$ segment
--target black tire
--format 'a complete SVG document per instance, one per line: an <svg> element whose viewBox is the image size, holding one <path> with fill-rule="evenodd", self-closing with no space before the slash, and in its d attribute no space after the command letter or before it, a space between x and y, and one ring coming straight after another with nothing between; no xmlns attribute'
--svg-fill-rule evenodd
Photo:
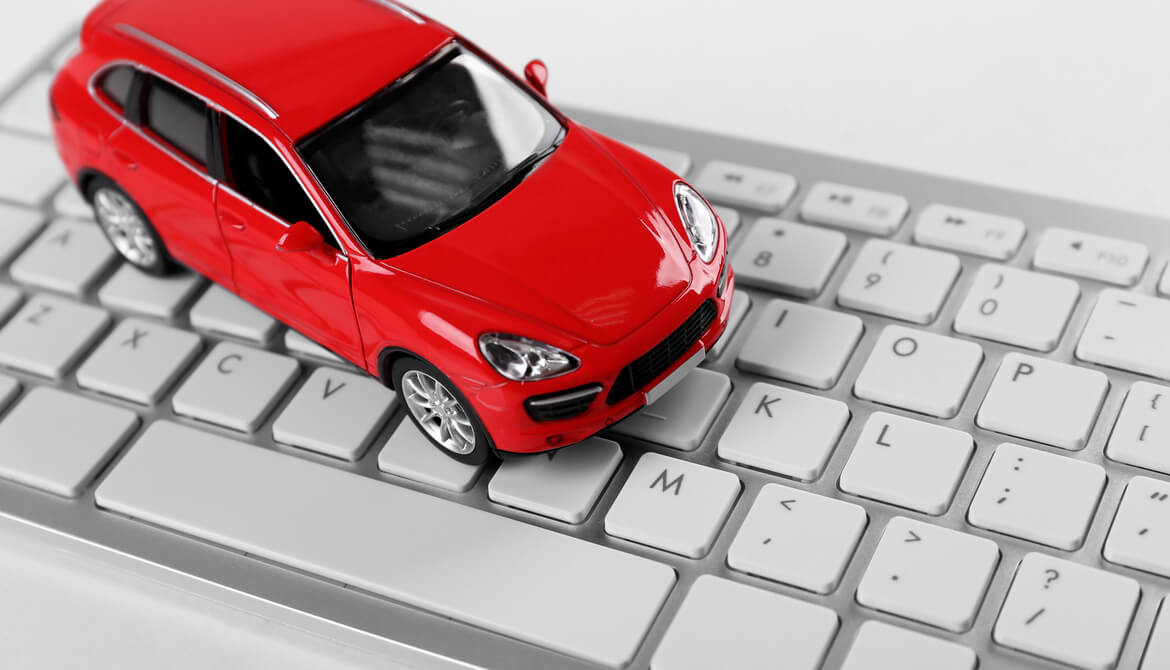
<svg viewBox="0 0 1170 670"><path fill-rule="evenodd" d="M405 355L394 362L391 372L394 387L400 395L409 418L434 447L449 457L466 464L477 465L483 464L494 450L491 439L471 404L454 383L435 366L423 360ZM422 425L406 398L408 391L403 379L409 372L420 372L440 382L462 407L471 425L474 436L474 445L471 451L466 453L459 453L441 443L430 431L428 427Z"/></svg>
<svg viewBox="0 0 1170 670"><path fill-rule="evenodd" d="M152 223L141 208L127 192L106 176L97 175L87 185L85 196L87 200L94 208L95 221L110 244L128 264L149 275L162 276L173 274L181 270L181 266L172 258ZM124 253L112 238L95 203L95 198L102 189L110 190L125 199L140 218L147 234L152 239L156 253L151 263L137 261Z"/></svg>

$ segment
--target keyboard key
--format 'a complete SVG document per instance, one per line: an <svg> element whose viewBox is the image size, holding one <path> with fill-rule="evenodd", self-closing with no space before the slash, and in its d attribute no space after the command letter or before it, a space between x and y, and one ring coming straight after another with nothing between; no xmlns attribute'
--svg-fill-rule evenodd
<svg viewBox="0 0 1170 670"><path fill-rule="evenodd" d="M1084 447L1109 388L1109 381L1103 373L1052 361L1014 353L1005 356L977 415L976 422L982 428L1076 451Z"/></svg>
<svg viewBox="0 0 1170 670"><path fill-rule="evenodd" d="M265 343L274 335L279 325L275 319L218 285L212 284L209 288L190 310L190 318L192 326L203 331L231 336L258 343Z"/></svg>
<svg viewBox="0 0 1170 670"><path fill-rule="evenodd" d="M752 300L749 294L741 290L736 290L733 295L732 306L724 333L710 349L709 354L712 358L719 357L734 337L747 314L751 308Z"/></svg>
<svg viewBox="0 0 1170 670"><path fill-rule="evenodd" d="M915 243L958 252L967 253L997 260L1007 260L1017 253L1026 233L1025 224L1018 219L939 204L928 205L920 214L914 235Z"/></svg>
<svg viewBox="0 0 1170 670"><path fill-rule="evenodd" d="M1097 507L1106 482L1105 471L1098 465L1008 443L998 446L979 485L968 512L967 519L973 525L1071 552L1082 544Z"/></svg>
<svg viewBox="0 0 1170 670"><path fill-rule="evenodd" d="M56 495L73 498L78 496L138 425L138 418L133 412L43 386L30 391L0 423L0 476Z"/></svg>
<svg viewBox="0 0 1170 670"><path fill-rule="evenodd" d="M0 364L47 378L60 379L105 328L110 317L100 309L48 295L37 295L30 298L0 331Z"/></svg>
<svg viewBox="0 0 1170 670"><path fill-rule="evenodd" d="M85 200L72 182L67 182L57 193L52 202L53 208L58 215L86 220L93 220L93 210L91 205Z"/></svg>
<svg viewBox="0 0 1170 670"><path fill-rule="evenodd" d="M789 203L797 188L797 182L792 176L777 172L720 161L712 161L706 164L693 183L704 196L715 202L728 205L746 207L769 213L778 213Z"/></svg>
<svg viewBox="0 0 1170 670"><path fill-rule="evenodd" d="M1128 393L1109 438L1106 448L1106 455L1113 460L1163 473L1170 474L1170 451L1161 446L1170 443L1170 387L1156 385L1145 382L1138 382L1133 385Z"/></svg>
<svg viewBox="0 0 1170 670"><path fill-rule="evenodd" d="M1076 354L1079 359L1110 367L1164 379L1170 379L1170 347L1166 347L1166 333L1170 331L1170 301L1113 289L1106 289L1101 292L1077 345Z"/></svg>
<svg viewBox="0 0 1170 670"><path fill-rule="evenodd" d="M104 306L164 319L174 319L182 308L186 306L204 282L199 276L193 273L184 273L161 277L148 276L128 263L122 265L98 292L98 299Z"/></svg>
<svg viewBox="0 0 1170 670"><path fill-rule="evenodd" d="M993 638L998 644L1085 670L1110 670L1116 666L1140 596L1140 587L1135 580L1043 554L1029 553L1020 564L993 630Z"/></svg>
<svg viewBox="0 0 1170 670"><path fill-rule="evenodd" d="M813 185L801 206L800 214L803 220L814 223L836 226L871 234L886 236L897 230L909 211L908 201L902 196L828 182L820 182Z"/></svg>
<svg viewBox="0 0 1170 670"><path fill-rule="evenodd" d="M28 244L31 239L41 230L43 219L40 212L4 205L0 205L0 263L6 263Z"/></svg>
<svg viewBox="0 0 1170 670"><path fill-rule="evenodd" d="M933 515L940 515L946 511L965 472L974 449L973 439L967 433L878 411L869 417L840 476L840 488L849 493Z"/></svg>
<svg viewBox="0 0 1170 670"><path fill-rule="evenodd" d="M777 668L788 670L819 670L839 625L837 614L830 609L709 575L702 575L695 581L651 660L652 670L703 670L713 668L734 668L738 670L763 670Z"/></svg>
<svg viewBox="0 0 1170 670"><path fill-rule="evenodd" d="M21 304L23 297L22 293L17 289L11 286L5 285L0 285L0 324L4 321L16 311L17 307Z"/></svg>
<svg viewBox="0 0 1170 670"><path fill-rule="evenodd" d="M49 99L49 92L52 76L47 73L36 73L11 94L0 109L0 125L48 137L51 133Z"/></svg>
<svg viewBox="0 0 1170 670"><path fill-rule="evenodd" d="M729 239L734 236L741 224L742 218L738 211L728 207L723 206L713 205L713 209L724 224L726 234Z"/></svg>
<svg viewBox="0 0 1170 670"><path fill-rule="evenodd" d="M396 404L397 394L367 375L359 375L326 368L317 368L273 423L273 434L276 441L346 460L354 460L359 457L375 434L385 424Z"/></svg>
<svg viewBox="0 0 1170 670"><path fill-rule="evenodd" d="M103 508L344 584L436 614L615 669L630 663L675 582L674 570L662 564L433 496L168 422L154 423L98 487L95 500Z"/></svg>
<svg viewBox="0 0 1170 670"><path fill-rule="evenodd" d="M472 487L479 475L480 466L462 463L448 456L428 440L409 418L404 417L380 452L378 458L378 467L382 471L435 487L456 492L464 492Z"/></svg>
<svg viewBox="0 0 1170 670"><path fill-rule="evenodd" d="M28 206L37 206L48 199L53 192L65 182L67 177L60 160L48 139L36 139L0 131L0 198Z"/></svg>
<svg viewBox="0 0 1170 670"><path fill-rule="evenodd" d="M971 627L999 560L999 549L993 541L902 517L896 517L890 520L857 589L857 601L862 605L954 632L963 632Z"/></svg>
<svg viewBox="0 0 1170 670"><path fill-rule="evenodd" d="M120 323L78 369L76 375L80 386L145 405L154 405L174 383L200 351L201 343L197 335L138 319L126 319Z"/></svg>
<svg viewBox="0 0 1170 670"><path fill-rule="evenodd" d="M1103 554L1107 561L1170 578L1170 483L1144 476L1132 478L1127 485L1104 547Z"/></svg>
<svg viewBox="0 0 1170 670"><path fill-rule="evenodd" d="M1060 228L1049 228L1041 235L1032 264L1037 268L1124 286L1133 286L1142 275L1149 258L1149 249L1143 244Z"/></svg>
<svg viewBox="0 0 1170 670"><path fill-rule="evenodd" d="M837 301L840 306L925 325L935 320L959 274L961 267L958 257L950 254L879 240L868 240L862 248L839 290Z"/></svg>
<svg viewBox="0 0 1170 670"><path fill-rule="evenodd" d="M710 428L731 391L731 384L728 375L697 367L664 396L616 425L611 430L615 433L652 442L684 451L691 451L697 448Z"/></svg>
<svg viewBox="0 0 1170 670"><path fill-rule="evenodd" d="M983 359L982 347L974 343L898 326L887 326L882 332L854 385L854 393L860 398L941 418L950 418L958 413Z"/></svg>
<svg viewBox="0 0 1170 670"><path fill-rule="evenodd" d="M733 262L737 280L747 285L800 297L811 298L819 295L845 252L847 240L844 234L797 223L762 217L752 227L745 240L734 255Z"/></svg>
<svg viewBox="0 0 1170 670"><path fill-rule="evenodd" d="M638 143L631 143L627 145L664 166L679 176L685 177L692 167L692 160L689 155L679 151Z"/></svg>
<svg viewBox="0 0 1170 670"><path fill-rule="evenodd" d="M849 408L842 402L763 383L755 383L749 388L740 405L718 442L717 453L720 459L769 471L804 481L812 481L819 477L838 442L850 417Z"/></svg>
<svg viewBox="0 0 1170 670"><path fill-rule="evenodd" d="M1147 646L1139 670L1161 670L1170 667L1170 609L1167 605L1167 599L1163 598L1159 608L1159 612Z"/></svg>
<svg viewBox="0 0 1170 670"><path fill-rule="evenodd" d="M736 366L743 370L820 389L827 389L835 385L848 361L856 348L864 329L861 319L855 316L774 299L767 303L739 353Z"/></svg>
<svg viewBox="0 0 1170 670"><path fill-rule="evenodd" d="M860 506L769 482L762 488L729 550L726 563L733 569L821 594L834 591L854 553L868 520L865 512Z"/></svg>
<svg viewBox="0 0 1170 670"><path fill-rule="evenodd" d="M605 533L692 558L699 558L707 553L739 494L741 485L735 474L652 453L643 454L613 503L604 521Z"/></svg>
<svg viewBox="0 0 1170 670"><path fill-rule="evenodd" d="M291 358L223 341L214 348L180 387L171 400L176 413L244 432L255 431L272 410L293 382L299 367L298 363Z"/></svg>
<svg viewBox="0 0 1170 670"><path fill-rule="evenodd" d="M345 361L332 352L296 331L290 329L285 331L284 344L289 351L320 360L335 363L345 363Z"/></svg>
<svg viewBox="0 0 1170 670"><path fill-rule="evenodd" d="M488 496L493 501L568 523L581 523L586 519L608 484L622 459L622 450L618 444L610 440L594 437L568 448L502 462L488 485Z"/></svg>
<svg viewBox="0 0 1170 670"><path fill-rule="evenodd" d="M93 283L116 259L117 255L95 223L67 220L58 220L49 224L36 240L11 264L10 271L14 280L76 296L83 294Z"/></svg>
<svg viewBox="0 0 1170 670"><path fill-rule="evenodd" d="M932 637L877 621L866 621L860 627L841 670L976 670L978 659L972 650L962 645Z"/></svg>
<svg viewBox="0 0 1170 670"><path fill-rule="evenodd" d="M1074 280L997 265L984 265L978 270L970 290L955 319L954 328L959 333L1041 351L1052 351L1058 344L1080 297L1080 287Z"/></svg>

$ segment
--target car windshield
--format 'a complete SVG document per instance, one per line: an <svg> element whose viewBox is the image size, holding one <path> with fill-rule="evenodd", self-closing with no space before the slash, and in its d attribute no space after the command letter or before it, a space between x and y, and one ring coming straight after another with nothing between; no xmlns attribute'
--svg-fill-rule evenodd
<svg viewBox="0 0 1170 670"><path fill-rule="evenodd" d="M366 249L377 258L392 257L423 244L471 218L504 195L556 147L565 130L558 119L528 91L471 52L455 47L301 142L298 149Z"/></svg>

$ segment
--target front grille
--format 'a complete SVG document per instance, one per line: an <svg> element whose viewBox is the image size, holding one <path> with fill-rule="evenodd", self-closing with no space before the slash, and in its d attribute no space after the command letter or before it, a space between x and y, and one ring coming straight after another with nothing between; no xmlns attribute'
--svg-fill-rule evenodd
<svg viewBox="0 0 1170 670"><path fill-rule="evenodd" d="M585 412L603 387L599 384L592 384L564 391L532 397L525 400L525 408L530 417L536 421L551 421L575 417Z"/></svg>
<svg viewBox="0 0 1170 670"><path fill-rule="evenodd" d="M648 352L637 359L620 372L607 398L607 402L612 405L621 402L644 387L672 366L702 335L716 317L716 308L713 300L707 300L681 325L666 338Z"/></svg>

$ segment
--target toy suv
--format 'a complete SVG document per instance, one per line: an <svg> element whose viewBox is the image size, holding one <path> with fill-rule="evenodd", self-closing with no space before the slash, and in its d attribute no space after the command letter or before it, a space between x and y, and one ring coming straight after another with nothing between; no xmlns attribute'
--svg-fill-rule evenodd
<svg viewBox="0 0 1170 670"><path fill-rule="evenodd" d="M83 26L81 51L61 70L50 91L55 141L69 174L89 202L108 239L127 262L150 274L164 274L181 265L198 271L399 391L413 421L432 442L459 461L480 462L491 453L537 452L578 442L633 413L695 366L725 329L733 287L722 224L706 201L674 173L620 143L574 123L546 100L546 69L536 60L520 79L454 31L399 4L383 0L207 0L182 4L163 0L108 0L94 9Z"/></svg>

